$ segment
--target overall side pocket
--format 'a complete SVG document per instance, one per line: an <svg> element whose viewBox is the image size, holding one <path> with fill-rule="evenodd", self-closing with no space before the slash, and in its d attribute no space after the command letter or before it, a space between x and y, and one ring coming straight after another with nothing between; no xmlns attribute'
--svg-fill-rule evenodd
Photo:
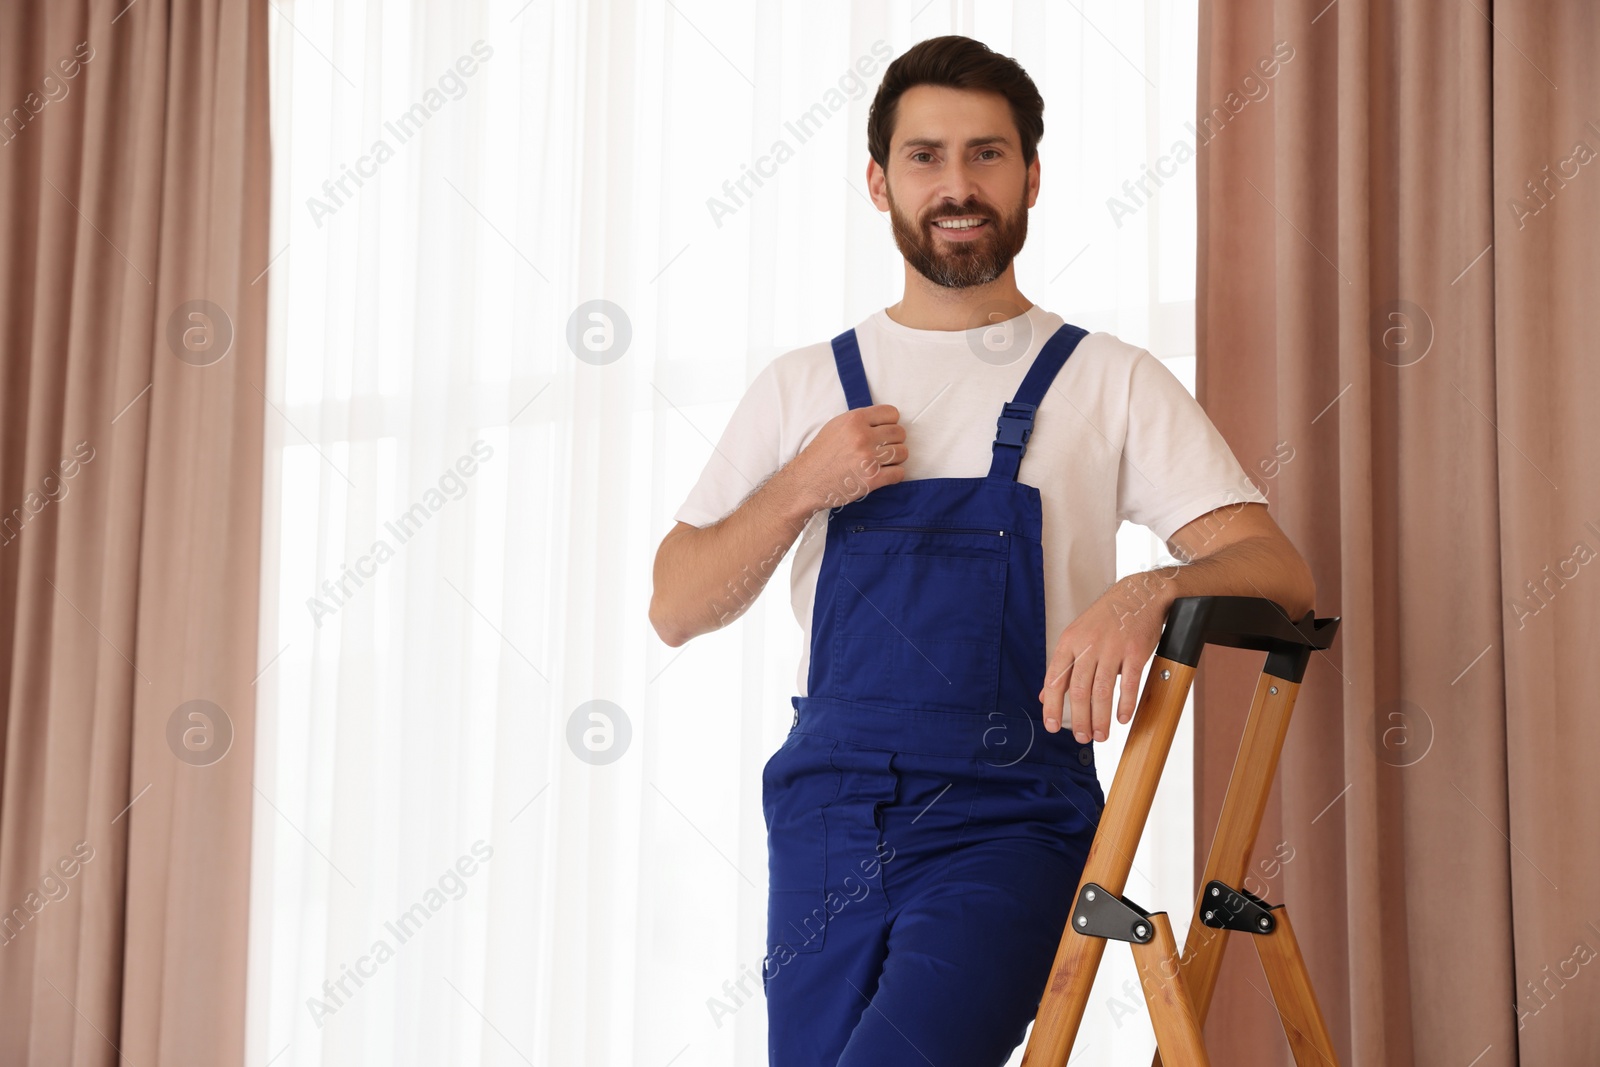
<svg viewBox="0 0 1600 1067"><path fill-rule="evenodd" d="M817 735L792 732L767 762L762 771L762 805L768 833L768 952L775 960L787 953L815 952L821 949L827 914L824 904L826 833L823 811L837 796L842 776L830 759L836 742Z"/></svg>

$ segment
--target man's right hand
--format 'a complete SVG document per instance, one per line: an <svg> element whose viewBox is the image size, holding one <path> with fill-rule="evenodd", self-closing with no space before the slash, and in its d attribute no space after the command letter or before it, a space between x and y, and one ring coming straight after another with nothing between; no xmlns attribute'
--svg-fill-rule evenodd
<svg viewBox="0 0 1600 1067"><path fill-rule="evenodd" d="M699 635L722 627L748 609L802 529L817 511L838 507L905 478L906 432L898 423L898 410L890 404L879 404L847 411L826 423L812 441L722 520L701 529L680 521L663 540L656 557L650 619L662 641L674 648Z"/></svg>
<svg viewBox="0 0 1600 1067"><path fill-rule="evenodd" d="M814 511L841 506L883 486L904 480L907 455L906 431L898 422L898 409L889 404L876 404L847 411L831 419L793 460L796 477Z"/></svg>

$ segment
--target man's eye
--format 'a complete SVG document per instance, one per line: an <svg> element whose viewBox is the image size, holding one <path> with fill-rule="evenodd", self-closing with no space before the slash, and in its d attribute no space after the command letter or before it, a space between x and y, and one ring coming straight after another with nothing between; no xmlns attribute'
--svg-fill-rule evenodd
<svg viewBox="0 0 1600 1067"><path fill-rule="evenodd" d="M999 151L994 149L986 149L981 152L979 156L990 155L997 157L1000 155Z"/></svg>
<svg viewBox="0 0 1600 1067"><path fill-rule="evenodd" d="M922 161L920 157L928 157L931 161L931 154L926 151L921 151L914 153L912 157L913 161Z"/></svg>

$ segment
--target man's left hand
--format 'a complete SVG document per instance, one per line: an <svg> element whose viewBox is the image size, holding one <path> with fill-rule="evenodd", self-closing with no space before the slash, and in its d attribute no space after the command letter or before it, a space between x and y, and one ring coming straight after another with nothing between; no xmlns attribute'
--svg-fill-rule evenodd
<svg viewBox="0 0 1600 1067"><path fill-rule="evenodd" d="M1174 572L1169 568L1129 576L1117 582L1063 631L1047 664L1044 687L1040 692L1045 728L1052 733L1059 731L1070 698L1070 727L1080 743L1106 740L1109 735L1113 689L1119 674L1122 678L1117 706L1117 720L1125 725L1133 717L1143 670L1158 645L1172 597L1168 577Z"/></svg>
<svg viewBox="0 0 1600 1067"><path fill-rule="evenodd" d="M1179 596L1252 596L1273 600L1293 620L1312 610L1317 593L1309 567L1272 519L1265 504L1247 501L1224 505L1186 523L1168 539L1168 549L1182 562L1121 578L1062 633L1046 668L1045 684L1039 695L1046 731L1057 732L1063 720L1064 698L1070 698L1070 726L1080 742L1103 741L1109 736L1111 700L1116 676L1122 676L1117 719L1126 725L1134 714L1143 669L1158 645L1170 606Z"/></svg>

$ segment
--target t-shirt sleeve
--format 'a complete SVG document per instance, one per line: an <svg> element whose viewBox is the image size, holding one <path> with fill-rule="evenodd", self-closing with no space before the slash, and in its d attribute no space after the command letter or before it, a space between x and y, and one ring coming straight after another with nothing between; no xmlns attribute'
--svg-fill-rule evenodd
<svg viewBox="0 0 1600 1067"><path fill-rule="evenodd" d="M1119 474L1118 518L1145 526L1165 543L1180 527L1216 508L1244 501L1266 502L1204 410L1173 373L1151 353L1141 349L1130 374L1127 429Z"/></svg>
<svg viewBox="0 0 1600 1067"><path fill-rule="evenodd" d="M675 514L675 519L698 527L710 525L726 517L755 489L781 466L780 454L782 425L780 397L774 361L761 370L741 398L687 498Z"/></svg>

